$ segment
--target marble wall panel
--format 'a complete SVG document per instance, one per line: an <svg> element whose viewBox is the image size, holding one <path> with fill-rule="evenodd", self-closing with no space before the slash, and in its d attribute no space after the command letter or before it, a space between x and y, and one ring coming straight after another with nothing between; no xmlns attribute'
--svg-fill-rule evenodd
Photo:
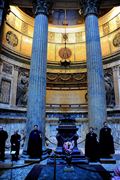
<svg viewBox="0 0 120 180"><path fill-rule="evenodd" d="M0 88L0 102L5 104L9 104L10 100L10 96L11 86L11 81L6 79L2 79L1 81Z"/></svg>

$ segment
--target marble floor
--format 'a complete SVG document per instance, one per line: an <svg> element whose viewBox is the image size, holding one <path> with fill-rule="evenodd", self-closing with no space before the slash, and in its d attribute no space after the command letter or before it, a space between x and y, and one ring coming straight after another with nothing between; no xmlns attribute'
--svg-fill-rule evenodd
<svg viewBox="0 0 120 180"><path fill-rule="evenodd" d="M24 180L27 175L31 170L35 164L38 164L39 163L32 164L26 164L24 163L24 159L20 154L20 159L17 161L11 161L11 156L9 152L6 153L6 158L4 162L0 161L0 180ZM117 167L116 166L120 165L120 154L115 154L113 158L116 160L116 164L112 164L108 163L110 164L98 163L100 162L96 163L90 163L90 165L96 165L94 164L102 165L102 167L103 167L108 171L115 171L113 170ZM47 159L45 160L40 162L39 164L41 164L42 165L46 165L47 163ZM76 167L74 168L76 169L73 174L77 171ZM74 180L76 176L74 175ZM92 180L91 178L87 180ZM48 180L50 180L49 178L48 176ZM11 168L12 166L13 168L13 169ZM114 174L112 173L111 173L112 175ZM69 180L71 179L66 179ZM96 180L98 180L97 178ZM22 154L22 151L21 152Z"/></svg>

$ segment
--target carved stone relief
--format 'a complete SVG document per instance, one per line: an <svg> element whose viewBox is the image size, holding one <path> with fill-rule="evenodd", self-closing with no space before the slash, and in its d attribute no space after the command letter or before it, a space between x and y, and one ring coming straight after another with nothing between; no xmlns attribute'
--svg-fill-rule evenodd
<svg viewBox="0 0 120 180"><path fill-rule="evenodd" d="M59 74L53 73L47 73L47 85L49 86L50 84L54 84L55 86L55 83L58 87L61 83L61 86L64 82L64 86L67 86L68 88L68 84L74 87L76 87L76 85L82 87L87 87L87 76L86 72L84 73L67 73L69 74L65 73L67 74L63 73L57 73Z"/></svg>
<svg viewBox="0 0 120 180"><path fill-rule="evenodd" d="M82 32L77 32L76 34L75 32L76 38L76 42L79 43L77 42L82 42Z"/></svg>
<svg viewBox="0 0 120 180"><path fill-rule="evenodd" d="M15 34L11 31L9 31L6 33L6 37L7 43L13 47L16 47L18 44L18 37L15 35L17 34Z"/></svg>
<svg viewBox="0 0 120 180"><path fill-rule="evenodd" d="M105 23L103 26L103 30L105 36L106 35L108 34L110 30L109 29L109 23Z"/></svg>
<svg viewBox="0 0 120 180"><path fill-rule="evenodd" d="M55 33L53 32L48 32L48 42L54 42L55 40Z"/></svg>
<svg viewBox="0 0 120 180"><path fill-rule="evenodd" d="M118 15L116 18L116 22L118 29L120 26L120 19Z"/></svg>
<svg viewBox="0 0 120 180"><path fill-rule="evenodd" d="M19 68L18 77L17 90L16 105L19 106L25 107L27 104L27 103L28 95L27 97L28 91L29 76L29 72L26 70L22 68Z"/></svg>
<svg viewBox="0 0 120 180"><path fill-rule="evenodd" d="M28 34L28 24L24 22L22 22L21 30L24 34Z"/></svg>
<svg viewBox="0 0 120 180"><path fill-rule="evenodd" d="M10 96L11 83L12 82L6 79L2 79L1 81L0 88L0 102L2 103L9 104Z"/></svg>
<svg viewBox="0 0 120 180"><path fill-rule="evenodd" d="M105 84L106 96L106 100L107 106L113 107L114 105L115 107L115 96L114 91L113 76L112 69L110 68L106 70L105 71L105 76L104 74Z"/></svg>
<svg viewBox="0 0 120 180"><path fill-rule="evenodd" d="M5 63L3 63L3 66L2 71L6 73L11 75L12 73L12 65Z"/></svg>
<svg viewBox="0 0 120 180"><path fill-rule="evenodd" d="M116 34L113 40L113 45L116 47L120 47L120 32Z"/></svg>

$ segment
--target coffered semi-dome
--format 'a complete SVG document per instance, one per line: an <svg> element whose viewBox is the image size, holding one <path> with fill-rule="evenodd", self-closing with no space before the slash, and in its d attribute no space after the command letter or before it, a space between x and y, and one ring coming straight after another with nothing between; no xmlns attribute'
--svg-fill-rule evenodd
<svg viewBox="0 0 120 180"><path fill-rule="evenodd" d="M55 63L59 65L60 64L60 60L63 58L62 53L62 49L64 49L65 45L65 41L63 37L64 34L67 34L66 47L69 51L69 56L68 58L71 62L71 64L78 63L82 63L86 62L86 45L85 32L85 28L84 21L83 23L79 23L75 25L57 25L49 23L48 36L48 50L47 57L48 63ZM26 57L28 61L29 61L31 57L32 45L34 26L34 18L28 15L19 8L14 6L10 6L10 12L7 16L4 27L4 30L2 43L4 48L18 55ZM120 34L120 8L119 6L112 9L106 14L99 18L99 25L101 44L103 60L106 57L111 56L116 53L120 50L120 44L119 40ZM68 18L68 22L70 21Z"/></svg>

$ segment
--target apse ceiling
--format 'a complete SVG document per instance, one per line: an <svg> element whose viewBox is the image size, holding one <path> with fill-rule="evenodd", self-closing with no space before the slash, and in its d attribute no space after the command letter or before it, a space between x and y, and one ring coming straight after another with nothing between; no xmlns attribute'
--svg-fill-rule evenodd
<svg viewBox="0 0 120 180"><path fill-rule="evenodd" d="M64 21L66 18L67 22L67 25L75 25L82 24L84 21L84 19L82 15L80 14L78 9L67 9L63 8L65 9L53 9L50 15L49 16L49 22L50 24L59 25L64 25ZM27 14L32 17L34 17L33 13L32 8L27 8L21 7L20 9ZM99 13L99 17L103 16L104 15L112 9L110 8L103 8L105 9L101 9Z"/></svg>
<svg viewBox="0 0 120 180"><path fill-rule="evenodd" d="M59 9L60 7L60 9L64 8L73 9L80 9L80 3L78 3L82 0L53 0L54 3L53 8L55 9ZM10 4L12 5L16 5L20 7L24 7L31 8L32 6L32 0L10 0ZM113 8L111 7L116 6L120 5L120 1L118 0L111 0L113 1L107 0L101 0L101 6L102 10L104 8Z"/></svg>
<svg viewBox="0 0 120 180"><path fill-rule="evenodd" d="M67 25L73 25L82 24L84 20L83 19L83 18L79 12L80 8L80 0L54 0L53 7L53 8L50 15L49 16L49 23L56 25L63 25L64 20L66 17L67 21ZM32 17L35 15L33 15L32 6L32 0L26 0L22 1L18 0L12 0L10 1L11 5L16 5L20 7L22 11L23 11L27 14ZM103 16L105 14L110 11L112 7L119 5L120 5L120 1L118 0L111 1L107 0L101 0L101 7L99 13L99 17Z"/></svg>

